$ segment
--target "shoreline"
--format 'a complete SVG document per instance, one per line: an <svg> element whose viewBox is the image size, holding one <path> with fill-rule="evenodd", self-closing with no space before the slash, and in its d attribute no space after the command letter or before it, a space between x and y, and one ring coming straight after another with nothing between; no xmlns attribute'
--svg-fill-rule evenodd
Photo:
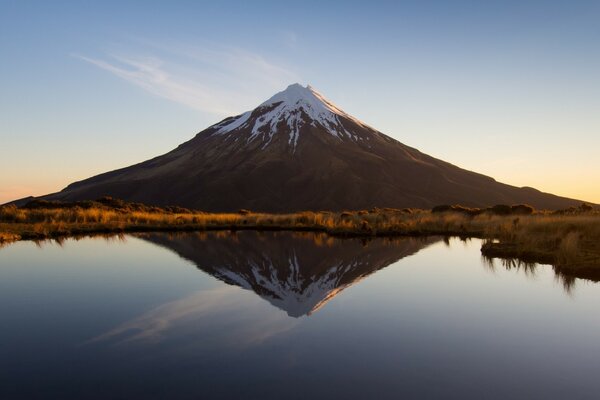
<svg viewBox="0 0 600 400"><path fill-rule="evenodd" d="M474 239L482 239L481 255L490 260L496 259L505 262L518 264L542 264L551 266L558 273L564 276L600 282L600 264L582 265L557 264L551 252L536 250L521 250L516 243L492 241L483 234L474 232L467 234L463 232L442 231L386 232L371 233L361 232L330 232L322 228L310 227L294 228L287 226L246 226L230 225L206 227L188 226L155 226L139 225L126 227L101 227L90 229L74 229L69 232L52 232L47 234L35 233L26 233L22 235L13 235L8 241L0 231L0 248L21 241L41 241L52 240L59 241L63 239L93 237L103 235L114 235L157 232L166 233L219 232L255 231L260 232L298 232L321 233L339 239L375 239L401 237L421 237L440 236L448 238Z"/></svg>
<svg viewBox="0 0 600 400"><path fill-rule="evenodd" d="M0 247L19 240L41 240L90 235L153 232L234 231L242 230L314 232L342 238L412 237L439 236L483 239L482 254L487 257L518 260L552 265L558 268L574 271L600 271L600 212L593 209L572 209L559 212L538 211L522 206L497 206L487 209L474 209L456 206L436 210L406 209L378 209L334 212L326 211L308 211L284 214L272 214L241 210L236 213L209 213L173 207L162 208L106 198L93 202L65 203L35 203L25 207L0 206Z"/></svg>

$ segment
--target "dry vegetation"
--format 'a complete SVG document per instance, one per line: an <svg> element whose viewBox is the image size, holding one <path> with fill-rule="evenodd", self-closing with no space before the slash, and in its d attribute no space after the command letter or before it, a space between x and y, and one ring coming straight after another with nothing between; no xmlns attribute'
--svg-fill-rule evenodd
<svg viewBox="0 0 600 400"><path fill-rule="evenodd" d="M0 243L26 239L34 240L86 234L152 231L237 230L241 229L317 231L339 236L443 235L485 238L482 253L488 256L505 258L514 257L527 261L548 263L564 268L585 271L589 269L600 270L600 212L587 205L557 212L536 211L527 205L509 206L497 206L487 209L474 209L457 206L440 206L431 210L399 209L379 209L337 212L301 212L290 214L268 214L241 210L236 213L213 214L173 207L160 208L108 198L104 198L94 202L54 203L35 201L23 207L9 206L0 207Z"/></svg>

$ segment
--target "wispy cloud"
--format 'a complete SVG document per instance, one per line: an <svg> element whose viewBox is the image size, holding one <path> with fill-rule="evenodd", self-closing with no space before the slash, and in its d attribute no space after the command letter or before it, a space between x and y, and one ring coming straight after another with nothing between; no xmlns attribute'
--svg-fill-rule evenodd
<svg viewBox="0 0 600 400"><path fill-rule="evenodd" d="M188 346L181 338L201 338L212 332L220 332L220 341L228 346L246 346L261 342L273 336L289 330L298 324L298 320L289 317L279 310L273 310L259 297L252 293L233 286L224 285L218 288L198 291L181 299L163 304L83 343L85 345L103 342L113 345L133 343L154 343L169 340ZM213 344L199 340L194 346L199 347Z"/></svg>
<svg viewBox="0 0 600 400"><path fill-rule="evenodd" d="M242 112L255 105L257 101L265 100L261 96L267 96L298 80L298 75L288 68L270 61L258 54L234 47L217 46L162 45L146 42L141 50L107 54L102 58L73 54L78 58L111 73L120 78L143 89L152 94L204 112L225 116Z"/></svg>

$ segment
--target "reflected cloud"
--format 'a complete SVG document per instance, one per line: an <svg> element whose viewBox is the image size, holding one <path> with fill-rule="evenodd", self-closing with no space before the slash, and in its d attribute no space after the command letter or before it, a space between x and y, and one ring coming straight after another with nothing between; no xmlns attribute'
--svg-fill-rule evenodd
<svg viewBox="0 0 600 400"><path fill-rule="evenodd" d="M198 291L187 297L161 305L90 340L84 344L91 344L101 342L117 345L137 343L144 344L160 342L168 336L170 340L191 335L203 337L203 343L194 343L195 348L208 346L212 343L209 339L213 333L218 335L218 342L223 345L243 347L264 341L268 338L291 329L297 322L280 313L265 313L260 300L232 286L223 286L215 289Z"/></svg>

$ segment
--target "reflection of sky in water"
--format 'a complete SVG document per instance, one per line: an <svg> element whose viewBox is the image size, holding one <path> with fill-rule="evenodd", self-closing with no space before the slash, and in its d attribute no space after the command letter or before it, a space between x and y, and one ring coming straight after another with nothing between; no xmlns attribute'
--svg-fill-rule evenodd
<svg viewBox="0 0 600 400"><path fill-rule="evenodd" d="M250 345L292 328L297 323L282 313L264 312L265 305L260 298L231 286L222 286L218 288L199 291L183 298L154 308L119 326L90 340L88 343L92 343L105 341L120 344L139 342L155 342L163 340L168 336L170 340L187 336L191 334L199 338L193 348L203 347L211 348L216 344L222 346L233 347ZM215 336L218 343L206 340L206 337Z"/></svg>
<svg viewBox="0 0 600 400"><path fill-rule="evenodd" d="M594 398L600 389L596 374L600 369L600 319L596 316L600 297L600 285L579 279L571 292L566 292L550 267L541 266L531 273L505 269L499 264L492 270L481 261L478 239L465 243L452 239L449 247L440 241L371 274L346 288L312 315L294 318L251 290L224 284L173 252L132 236L123 242L98 240L66 241L62 248L48 243L39 249L32 243L19 243L0 249L0 315L2 319L0 358L7 361L0 366L1 398L46 396L104 398L118 392L127 398L246 397L278 398L335 397L444 397L448 395L495 398Z"/></svg>

